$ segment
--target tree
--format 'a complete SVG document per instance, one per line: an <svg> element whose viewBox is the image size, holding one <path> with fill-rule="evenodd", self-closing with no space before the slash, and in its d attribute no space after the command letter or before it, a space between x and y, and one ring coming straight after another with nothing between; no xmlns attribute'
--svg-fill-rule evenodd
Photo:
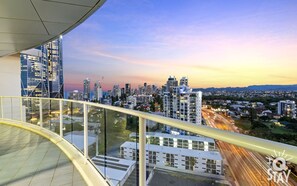
<svg viewBox="0 0 297 186"><path fill-rule="evenodd" d="M153 101L151 102L150 103L150 109L153 113L155 110L155 102Z"/></svg>

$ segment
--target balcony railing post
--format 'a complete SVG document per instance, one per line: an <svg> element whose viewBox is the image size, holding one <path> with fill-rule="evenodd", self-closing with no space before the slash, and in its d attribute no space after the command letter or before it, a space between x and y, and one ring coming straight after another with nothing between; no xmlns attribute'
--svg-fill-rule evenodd
<svg viewBox="0 0 297 186"><path fill-rule="evenodd" d="M60 136L63 137L63 101L61 100L59 100L59 104L60 114Z"/></svg>
<svg viewBox="0 0 297 186"><path fill-rule="evenodd" d="M88 107L86 103L84 103L83 106L84 122L84 155L87 159L88 157Z"/></svg>
<svg viewBox="0 0 297 186"><path fill-rule="evenodd" d="M145 119L140 117L139 120L139 185L141 186L145 186L146 184L146 151L145 147L146 143L146 121Z"/></svg>
<svg viewBox="0 0 297 186"><path fill-rule="evenodd" d="M40 127L43 127L43 110L42 103L42 99L39 99L39 108L40 122Z"/></svg>

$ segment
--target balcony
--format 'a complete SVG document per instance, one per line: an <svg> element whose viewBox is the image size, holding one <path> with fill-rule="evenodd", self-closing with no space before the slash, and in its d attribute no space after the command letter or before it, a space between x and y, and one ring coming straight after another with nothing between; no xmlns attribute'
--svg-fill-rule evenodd
<svg viewBox="0 0 297 186"><path fill-rule="evenodd" d="M0 124L2 135L9 130L3 129L9 127L12 132L20 131L29 133L37 138L42 136L47 139L46 142L63 155L63 159L73 166L75 171L84 181L88 185L163 185L167 184L178 185L184 184L192 185L285 185L279 179L268 181L270 164L266 158L272 156L285 158L291 163L297 163L297 147L253 137L237 133L217 129L206 126L199 126L186 122L142 112L88 102L60 99L21 97L10 97L0 96ZM164 127L170 127L185 131L191 135L173 135L164 133ZM12 177L7 184L14 184L26 178L22 177L16 178ZM292 173L288 180L288 185L296 185L296 178ZM29 154L30 158L38 154L39 146ZM22 144L22 138L18 138L13 144ZM50 166L49 170L59 169ZM47 160L54 163L59 160ZM0 161L4 161L2 155ZM7 173L4 168L3 173Z"/></svg>

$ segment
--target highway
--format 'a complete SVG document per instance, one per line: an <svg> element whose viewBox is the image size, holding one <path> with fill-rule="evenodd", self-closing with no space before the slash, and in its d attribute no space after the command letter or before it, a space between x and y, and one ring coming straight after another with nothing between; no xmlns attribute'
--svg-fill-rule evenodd
<svg viewBox="0 0 297 186"><path fill-rule="evenodd" d="M267 180L268 176L267 172L268 166L268 160L262 155L258 153L250 151L240 147L224 142L220 141L216 141L217 146L221 153L225 163L227 164L226 169L228 175L225 175L232 185L246 186L250 185L257 186L263 186L267 185L271 186L278 185L286 185L284 184L276 184L275 182ZM203 108L202 111L203 117L206 121L209 126L216 128L235 132L239 132L232 119L228 118L216 113L209 109ZM291 178L288 185L296 185Z"/></svg>

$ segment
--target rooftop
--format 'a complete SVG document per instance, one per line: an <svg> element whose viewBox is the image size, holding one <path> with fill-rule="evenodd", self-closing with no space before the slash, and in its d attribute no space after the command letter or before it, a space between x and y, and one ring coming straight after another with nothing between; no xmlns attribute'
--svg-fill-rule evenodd
<svg viewBox="0 0 297 186"><path fill-rule="evenodd" d="M145 146L147 151L154 151L162 153L166 153L177 154L185 156L189 156L198 158L202 158L216 160L222 160L222 158L219 152L207 151L201 151L197 150L187 149L172 147L163 146L147 144ZM126 142L122 144L121 147L127 147L125 148L135 149L136 145L138 150L139 147L139 144L135 145L135 142Z"/></svg>
<svg viewBox="0 0 297 186"><path fill-rule="evenodd" d="M156 137L171 138L181 139L185 140L200 141L210 142L214 143L214 140L211 138L209 138L201 136L195 136L179 135L174 135L166 133L154 132L147 132L146 134L147 138L148 136L152 137ZM131 132L130 137L135 137L136 135L136 133L132 133Z"/></svg>

